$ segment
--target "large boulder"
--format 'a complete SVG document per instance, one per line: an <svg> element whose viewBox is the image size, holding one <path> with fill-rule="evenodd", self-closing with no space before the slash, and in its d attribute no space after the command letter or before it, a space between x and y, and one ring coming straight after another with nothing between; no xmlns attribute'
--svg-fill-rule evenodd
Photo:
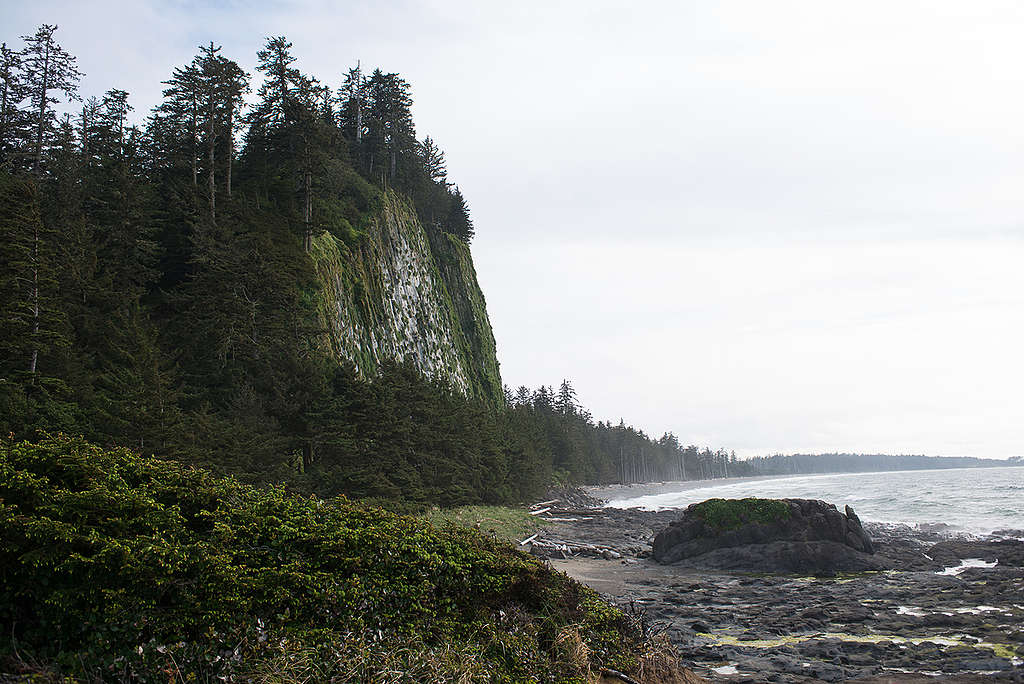
<svg viewBox="0 0 1024 684"><path fill-rule="evenodd" d="M878 569L881 563L872 558L874 547L853 510L848 505L843 513L833 505L819 500L791 499L743 499L739 500L711 499L688 507L680 518L655 536L653 547L653 558L664 564L677 563L722 569L770 572L808 572L813 573Z"/></svg>

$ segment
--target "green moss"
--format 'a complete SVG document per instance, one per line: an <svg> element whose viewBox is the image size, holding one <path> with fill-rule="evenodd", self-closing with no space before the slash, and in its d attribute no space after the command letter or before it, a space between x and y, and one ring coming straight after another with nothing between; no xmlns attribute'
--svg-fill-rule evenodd
<svg viewBox="0 0 1024 684"><path fill-rule="evenodd" d="M439 276L451 305L449 311L451 325L460 357L468 361L464 366L470 374L470 396L497 403L502 398L502 386L496 354L496 346L486 309L485 297L479 287L469 248L465 243L448 234L431 234L431 248L438 266Z"/></svg>
<svg viewBox="0 0 1024 684"><path fill-rule="evenodd" d="M357 671L359 681L378 681L390 667L407 667L410 672L435 672L430 681L453 681L480 674L474 681L583 681L600 666L629 669L641 637L622 613L601 601L593 592L495 538L457 525L439 529L421 519L350 504L295 496L280 488L257 489L196 469L61 437L38 444L5 444L0 459L0 663L41 664L53 672L91 679L94 673L130 680L198 680L324 681ZM583 661L567 657L557 644L568 631L578 635L587 655Z"/></svg>
<svg viewBox="0 0 1024 684"><path fill-rule="evenodd" d="M784 501L756 498L732 499L713 498L690 507L690 513L701 519L704 523L717 530L727 530L736 529L747 523L755 523L772 524L789 518L791 514L789 507Z"/></svg>
<svg viewBox="0 0 1024 684"><path fill-rule="evenodd" d="M379 361L396 355L380 341L392 338L402 343L412 339L404 311L396 318L387 305L382 266L392 245L389 235L396 230L414 251L414 260L425 276L415 287L425 305L436 311L439 319L431 324L423 310L415 311L421 330L431 330L430 345L439 345L444 366L435 371L441 380L465 379L468 396L498 403L503 394L494 338L468 247L456 238L423 229L408 201L392 191L364 201L367 213L359 222L359 240L327 232L316 237L311 255L320 285L317 307L325 332L323 348L336 357L351 359L365 378L374 376ZM353 224L351 218L339 218L332 223L336 234Z"/></svg>
<svg viewBox="0 0 1024 684"><path fill-rule="evenodd" d="M333 280L343 274L341 252L336 238L331 233L325 232L313 237L311 248L311 256L320 286L317 291L316 309L320 322L324 327L325 333L322 337L324 347L330 350L335 357L341 353L340 339L334 332L334 327L337 323L338 312L340 303L338 289Z"/></svg>
<svg viewBox="0 0 1024 684"><path fill-rule="evenodd" d="M931 643L941 647L968 651L979 650L990 650L995 657L1010 659L1016 656L1011 645L999 644L969 640L960 635L950 636L932 636L912 637L890 634L875 634L821 633L784 636L772 639L742 639L734 635L716 632L714 633L700 633L696 635L716 644L747 648L768 649L776 648L814 640L835 640L856 643L876 644L887 643L917 645Z"/></svg>

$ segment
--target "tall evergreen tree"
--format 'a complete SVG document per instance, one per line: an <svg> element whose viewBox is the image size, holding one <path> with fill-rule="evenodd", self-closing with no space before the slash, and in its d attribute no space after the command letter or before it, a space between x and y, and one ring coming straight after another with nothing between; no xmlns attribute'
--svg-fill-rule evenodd
<svg viewBox="0 0 1024 684"><path fill-rule="evenodd" d="M127 119L129 112L134 110L128 103L128 92L118 89L112 89L105 93L100 104L95 113L95 125L101 137L99 143L104 148L101 153L119 162L125 162L125 145L129 127Z"/></svg>
<svg viewBox="0 0 1024 684"><path fill-rule="evenodd" d="M449 209L446 224L447 230L467 244L471 242L475 233L473 224L466 201L459 188L455 186L451 193Z"/></svg>
<svg viewBox="0 0 1024 684"><path fill-rule="evenodd" d="M155 138L154 150L158 157L157 163L171 169L180 166L190 169L192 186L198 187L198 159L199 153L201 93L199 72L194 62L184 67L176 68L169 80L163 83L168 86L163 92L164 101L156 108L150 127L151 136Z"/></svg>
<svg viewBox="0 0 1024 684"><path fill-rule="evenodd" d="M24 77L21 54L13 50L4 43L0 45L0 166L12 167L18 154L28 137L27 131L30 125L29 116L22 108L22 103L29 97L29 89Z"/></svg>
<svg viewBox="0 0 1024 684"><path fill-rule="evenodd" d="M199 105L199 121L197 126L205 140L206 173L207 179L207 198L210 222L216 222L217 168L217 156L219 147L223 149L224 160L221 164L224 168L226 194L231 195L231 171L234 154L234 131L237 113L244 104L243 95L248 89L248 76L237 63L220 55L220 47L215 47L212 41L208 46L202 46L192 65L195 74Z"/></svg>
<svg viewBox="0 0 1024 684"><path fill-rule="evenodd" d="M81 151L83 159L89 159L94 152L94 147L93 140L95 136L102 105L101 100L93 95L85 99L85 100L78 116L78 134L81 144Z"/></svg>
<svg viewBox="0 0 1024 684"><path fill-rule="evenodd" d="M362 143L364 128L364 121L366 98L366 79L363 74L359 62L357 66L346 73L342 87L338 90L338 97L340 102L339 123L345 136L358 146Z"/></svg>
<svg viewBox="0 0 1024 684"><path fill-rule="evenodd" d="M421 160L428 179L436 184L445 185L447 178L447 170L444 152L438 147L429 135L419 145L419 149Z"/></svg>
<svg viewBox="0 0 1024 684"><path fill-rule="evenodd" d="M253 112L253 123L265 130L271 130L285 125L292 102L298 95L303 83L303 78L299 71L291 65L297 60L291 53L292 43L282 36L268 38L264 48L257 53L258 63L255 69L264 75L264 81L257 94L259 101Z"/></svg>
<svg viewBox="0 0 1024 684"><path fill-rule="evenodd" d="M367 140L370 156L368 170L372 177L379 177L393 184L399 176L400 166L414 155L417 145L411 111L412 101L410 85L396 73L385 73L377 68L367 81Z"/></svg>
<svg viewBox="0 0 1024 684"><path fill-rule="evenodd" d="M76 58L65 51L52 37L58 26L43 24L34 35L22 37L26 44L21 56L25 77L25 84L29 91L33 112L34 141L32 154L34 168L39 169L42 162L45 145L55 128L56 114L53 105L60 103L53 93L60 92L69 100L78 100L77 86L82 74L76 67Z"/></svg>
<svg viewBox="0 0 1024 684"><path fill-rule="evenodd" d="M0 263L5 264L0 271L0 430L22 438L30 436L38 430L69 430L74 428L74 408L67 400L66 384L62 379L61 354L70 344L66 318L60 302L59 279L61 270L58 235L42 221L38 188L35 181L24 177L16 177L0 170Z"/></svg>
<svg viewBox="0 0 1024 684"><path fill-rule="evenodd" d="M563 416L572 416L576 414L578 406L576 393L569 380L563 379L559 389L555 403L556 408Z"/></svg>
<svg viewBox="0 0 1024 684"><path fill-rule="evenodd" d="M220 81L222 93L224 134L227 142L227 151L225 161L225 190L228 197L232 197L232 172L236 151L236 132L242 122L241 111L245 106L244 95L250 91L249 81L250 77L235 61L225 59L220 65Z"/></svg>

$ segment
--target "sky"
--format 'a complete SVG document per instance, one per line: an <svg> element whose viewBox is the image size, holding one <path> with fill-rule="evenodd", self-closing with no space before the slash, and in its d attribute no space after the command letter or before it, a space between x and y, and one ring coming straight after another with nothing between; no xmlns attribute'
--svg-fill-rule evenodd
<svg viewBox="0 0 1024 684"><path fill-rule="evenodd" d="M838 4L819 0L534 1L420 0L248 2L0 0L1 39L13 43L43 23L59 24L58 41L80 60L83 95L127 89L140 117L159 101L161 82L211 40L249 71L266 36L287 35L302 70L335 87L354 63L398 72L412 84L416 127L446 150L449 174L467 196L476 227L473 254L495 332L504 382L511 386L557 385L567 377L596 419L625 420L656 437L670 430L683 442L735 450L739 455L844 451L992 457L1024 455L1024 17L1018 0L869 0Z"/></svg>

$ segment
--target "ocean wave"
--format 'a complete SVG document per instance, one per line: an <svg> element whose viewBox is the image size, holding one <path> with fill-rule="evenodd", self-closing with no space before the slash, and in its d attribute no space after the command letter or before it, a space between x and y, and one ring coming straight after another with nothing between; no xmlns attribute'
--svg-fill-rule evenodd
<svg viewBox="0 0 1024 684"><path fill-rule="evenodd" d="M988 535L994 530L1024 531L1024 504L1016 505L1020 497L1010 493L1024 491L1024 467L998 472L988 469L953 469L941 471L857 474L788 478L708 486L704 489L681 491L614 502L615 507L642 507L650 509L683 508L692 503L716 496L726 498L762 497L769 498L806 498L819 499L835 504L841 511L844 505L851 505L864 521L891 522L910 526L944 524L971 535Z"/></svg>

